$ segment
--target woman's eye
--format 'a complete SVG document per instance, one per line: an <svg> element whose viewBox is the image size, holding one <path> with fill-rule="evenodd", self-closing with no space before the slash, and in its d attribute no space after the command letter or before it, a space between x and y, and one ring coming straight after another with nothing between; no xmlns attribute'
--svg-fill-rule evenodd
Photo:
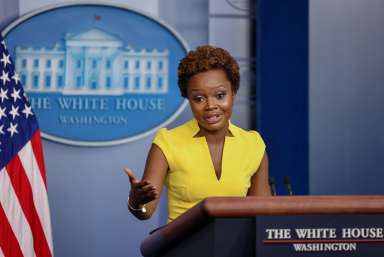
<svg viewBox="0 0 384 257"><path fill-rule="evenodd" d="M223 99L226 95L226 93L225 92L221 92L216 95L217 99Z"/></svg>
<svg viewBox="0 0 384 257"><path fill-rule="evenodd" d="M204 101L204 97L200 96L197 96L193 97L193 100L198 103L203 102Z"/></svg>

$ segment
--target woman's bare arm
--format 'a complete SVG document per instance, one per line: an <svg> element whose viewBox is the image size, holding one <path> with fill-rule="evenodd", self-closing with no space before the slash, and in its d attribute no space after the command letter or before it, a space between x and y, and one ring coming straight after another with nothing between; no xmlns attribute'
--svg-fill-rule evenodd
<svg viewBox="0 0 384 257"><path fill-rule="evenodd" d="M160 148L156 144L152 144L147 157L144 173L141 181L136 178L131 170L125 167L125 170L129 178L131 184L131 188L129 200L129 205L134 208L128 208L130 212L134 215L139 219L149 219L155 211L158 203L168 169L168 163L163 153ZM144 213L139 210L145 203L146 212Z"/></svg>
<svg viewBox="0 0 384 257"><path fill-rule="evenodd" d="M248 191L247 195L250 196L271 196L271 192L269 187L268 180L269 176L268 159L267 153L265 152L261 162L257 171L252 177L251 180L251 186Z"/></svg>

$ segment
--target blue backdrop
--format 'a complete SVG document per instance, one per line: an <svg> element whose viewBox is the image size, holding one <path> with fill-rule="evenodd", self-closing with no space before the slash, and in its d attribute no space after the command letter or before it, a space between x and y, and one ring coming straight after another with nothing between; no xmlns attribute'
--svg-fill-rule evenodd
<svg viewBox="0 0 384 257"><path fill-rule="evenodd" d="M266 141L270 164L270 174L276 181L278 194L287 194L283 184L283 176L290 176L295 194L308 194L308 67L308 0L287 1L271 0L260 0L257 5L256 32L256 79L257 108L256 117L257 127Z"/></svg>

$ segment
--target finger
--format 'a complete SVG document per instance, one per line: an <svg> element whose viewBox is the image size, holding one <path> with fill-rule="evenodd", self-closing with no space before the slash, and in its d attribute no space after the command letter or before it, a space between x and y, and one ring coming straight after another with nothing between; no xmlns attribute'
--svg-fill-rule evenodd
<svg viewBox="0 0 384 257"><path fill-rule="evenodd" d="M135 184L139 183L139 181L135 176L132 170L126 167L125 166L124 170L127 175L129 179L131 184Z"/></svg>
<svg viewBox="0 0 384 257"><path fill-rule="evenodd" d="M141 202L146 203L150 202L158 198L158 196L159 196L157 192L153 191L152 191L150 192L149 192L146 194L142 196L141 201Z"/></svg>
<svg viewBox="0 0 384 257"><path fill-rule="evenodd" d="M142 199L143 197L147 197L149 195L159 195L158 189L157 191L154 187L145 187L143 188L135 188L135 192L138 194L136 195Z"/></svg>
<svg viewBox="0 0 384 257"><path fill-rule="evenodd" d="M151 185L147 185L143 187L135 187L135 189L138 193L143 195L148 193L152 191L157 191L156 188Z"/></svg>
<svg viewBox="0 0 384 257"><path fill-rule="evenodd" d="M150 187L151 185L151 183L147 181L140 181L135 185L140 188L146 187Z"/></svg>

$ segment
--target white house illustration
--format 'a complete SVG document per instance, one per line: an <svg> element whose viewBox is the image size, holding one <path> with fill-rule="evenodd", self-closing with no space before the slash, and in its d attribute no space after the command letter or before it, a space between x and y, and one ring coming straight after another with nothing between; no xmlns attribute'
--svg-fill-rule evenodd
<svg viewBox="0 0 384 257"><path fill-rule="evenodd" d="M66 34L64 40L64 46L57 43L51 48L16 47L16 68L26 91L31 92L58 92L63 94L80 95L119 95L127 93L140 94L164 94L168 92L168 50L148 49L135 49L126 44L118 37L94 27L93 29L77 34Z"/></svg>

